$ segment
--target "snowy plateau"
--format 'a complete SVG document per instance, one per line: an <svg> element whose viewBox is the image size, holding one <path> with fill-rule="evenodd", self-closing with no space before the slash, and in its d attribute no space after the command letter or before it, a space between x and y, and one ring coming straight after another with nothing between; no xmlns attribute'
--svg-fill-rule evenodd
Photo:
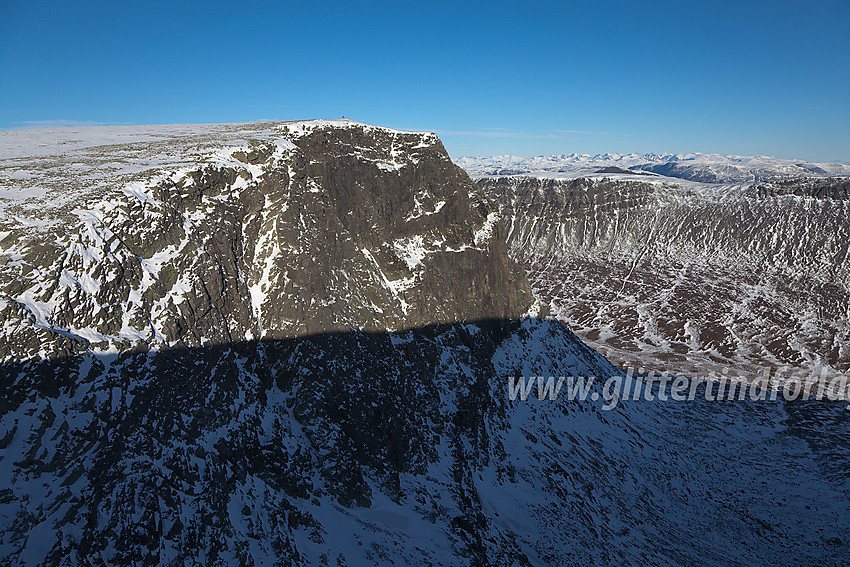
<svg viewBox="0 0 850 567"><path fill-rule="evenodd" d="M636 565L841 565L850 561L850 412L845 401L670 401L624 400L608 411L601 401L510 397L509 380L518 376L571 376L613 378L628 364L698 376L709 370L849 371L848 166L725 156L581 156L451 159L435 134L389 130L343 119L245 124L94 127L0 132L0 565Z"/></svg>

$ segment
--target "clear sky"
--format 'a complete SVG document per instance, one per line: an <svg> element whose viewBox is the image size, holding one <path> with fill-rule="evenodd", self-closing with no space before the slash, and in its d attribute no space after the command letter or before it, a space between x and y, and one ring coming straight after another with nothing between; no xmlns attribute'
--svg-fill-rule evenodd
<svg viewBox="0 0 850 567"><path fill-rule="evenodd" d="M850 0L799 1L555 2L312 2L62 1L0 0L0 129L69 123L182 123L345 117L378 125L438 132L452 156L505 154L530 155L578 152L707 152L770 155L820 161L850 161Z"/></svg>

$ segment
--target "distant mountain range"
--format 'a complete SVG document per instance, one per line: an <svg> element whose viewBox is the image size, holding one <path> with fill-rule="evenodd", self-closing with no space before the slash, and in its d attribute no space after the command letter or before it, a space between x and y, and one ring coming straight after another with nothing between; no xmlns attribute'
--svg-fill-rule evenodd
<svg viewBox="0 0 850 567"><path fill-rule="evenodd" d="M571 178L596 174L620 173L609 169L613 167L623 169L623 173L647 173L705 183L743 183L802 177L850 176L850 165L839 163L811 163L800 160L780 159L768 156L744 156L694 153L673 154L635 153L626 154L606 153L594 155L573 153L560 155L527 157L510 156L460 157L454 161L473 177L507 176L516 175L540 177Z"/></svg>

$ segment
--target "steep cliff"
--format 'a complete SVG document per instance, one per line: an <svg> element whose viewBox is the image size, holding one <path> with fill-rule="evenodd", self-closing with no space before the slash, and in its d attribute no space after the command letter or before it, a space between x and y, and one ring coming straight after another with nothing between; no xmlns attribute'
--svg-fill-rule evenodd
<svg viewBox="0 0 850 567"><path fill-rule="evenodd" d="M436 136L375 128L345 121L245 125L172 135L164 141L80 147L58 156L7 160L1 178L20 193L7 200L0 233L0 329L0 361L76 353L221 344L256 338L280 338L351 329L392 329L493 318L518 318L532 305L524 274L514 269L505 251L504 237L487 200L463 172L452 164ZM114 165L145 161L147 170L111 175ZM31 172L22 181L17 171ZM154 134L170 133L151 127Z"/></svg>
<svg viewBox="0 0 850 567"><path fill-rule="evenodd" d="M501 204L503 216L508 220L510 252L528 269L534 289L581 337L619 361L700 375L725 368L752 374L785 366L806 373L850 368L850 245L850 204L847 179L811 179L743 185L677 185L660 181L616 180L601 177L570 180L503 178L480 180L487 193Z"/></svg>

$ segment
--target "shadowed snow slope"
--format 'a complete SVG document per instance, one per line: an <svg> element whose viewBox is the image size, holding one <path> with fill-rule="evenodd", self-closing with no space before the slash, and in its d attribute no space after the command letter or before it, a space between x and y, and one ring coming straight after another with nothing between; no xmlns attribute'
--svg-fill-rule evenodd
<svg viewBox="0 0 850 567"><path fill-rule="evenodd" d="M508 399L507 375L572 375L606 377L616 370L556 322L493 320L389 332L348 332L148 353L89 356L2 366L2 417L0 421L0 551L14 564L166 564L297 564L565 565L838 564L848 558L846 528L850 513L847 440L850 423L844 402L623 402L613 411L602 411L602 402L557 400Z"/></svg>

